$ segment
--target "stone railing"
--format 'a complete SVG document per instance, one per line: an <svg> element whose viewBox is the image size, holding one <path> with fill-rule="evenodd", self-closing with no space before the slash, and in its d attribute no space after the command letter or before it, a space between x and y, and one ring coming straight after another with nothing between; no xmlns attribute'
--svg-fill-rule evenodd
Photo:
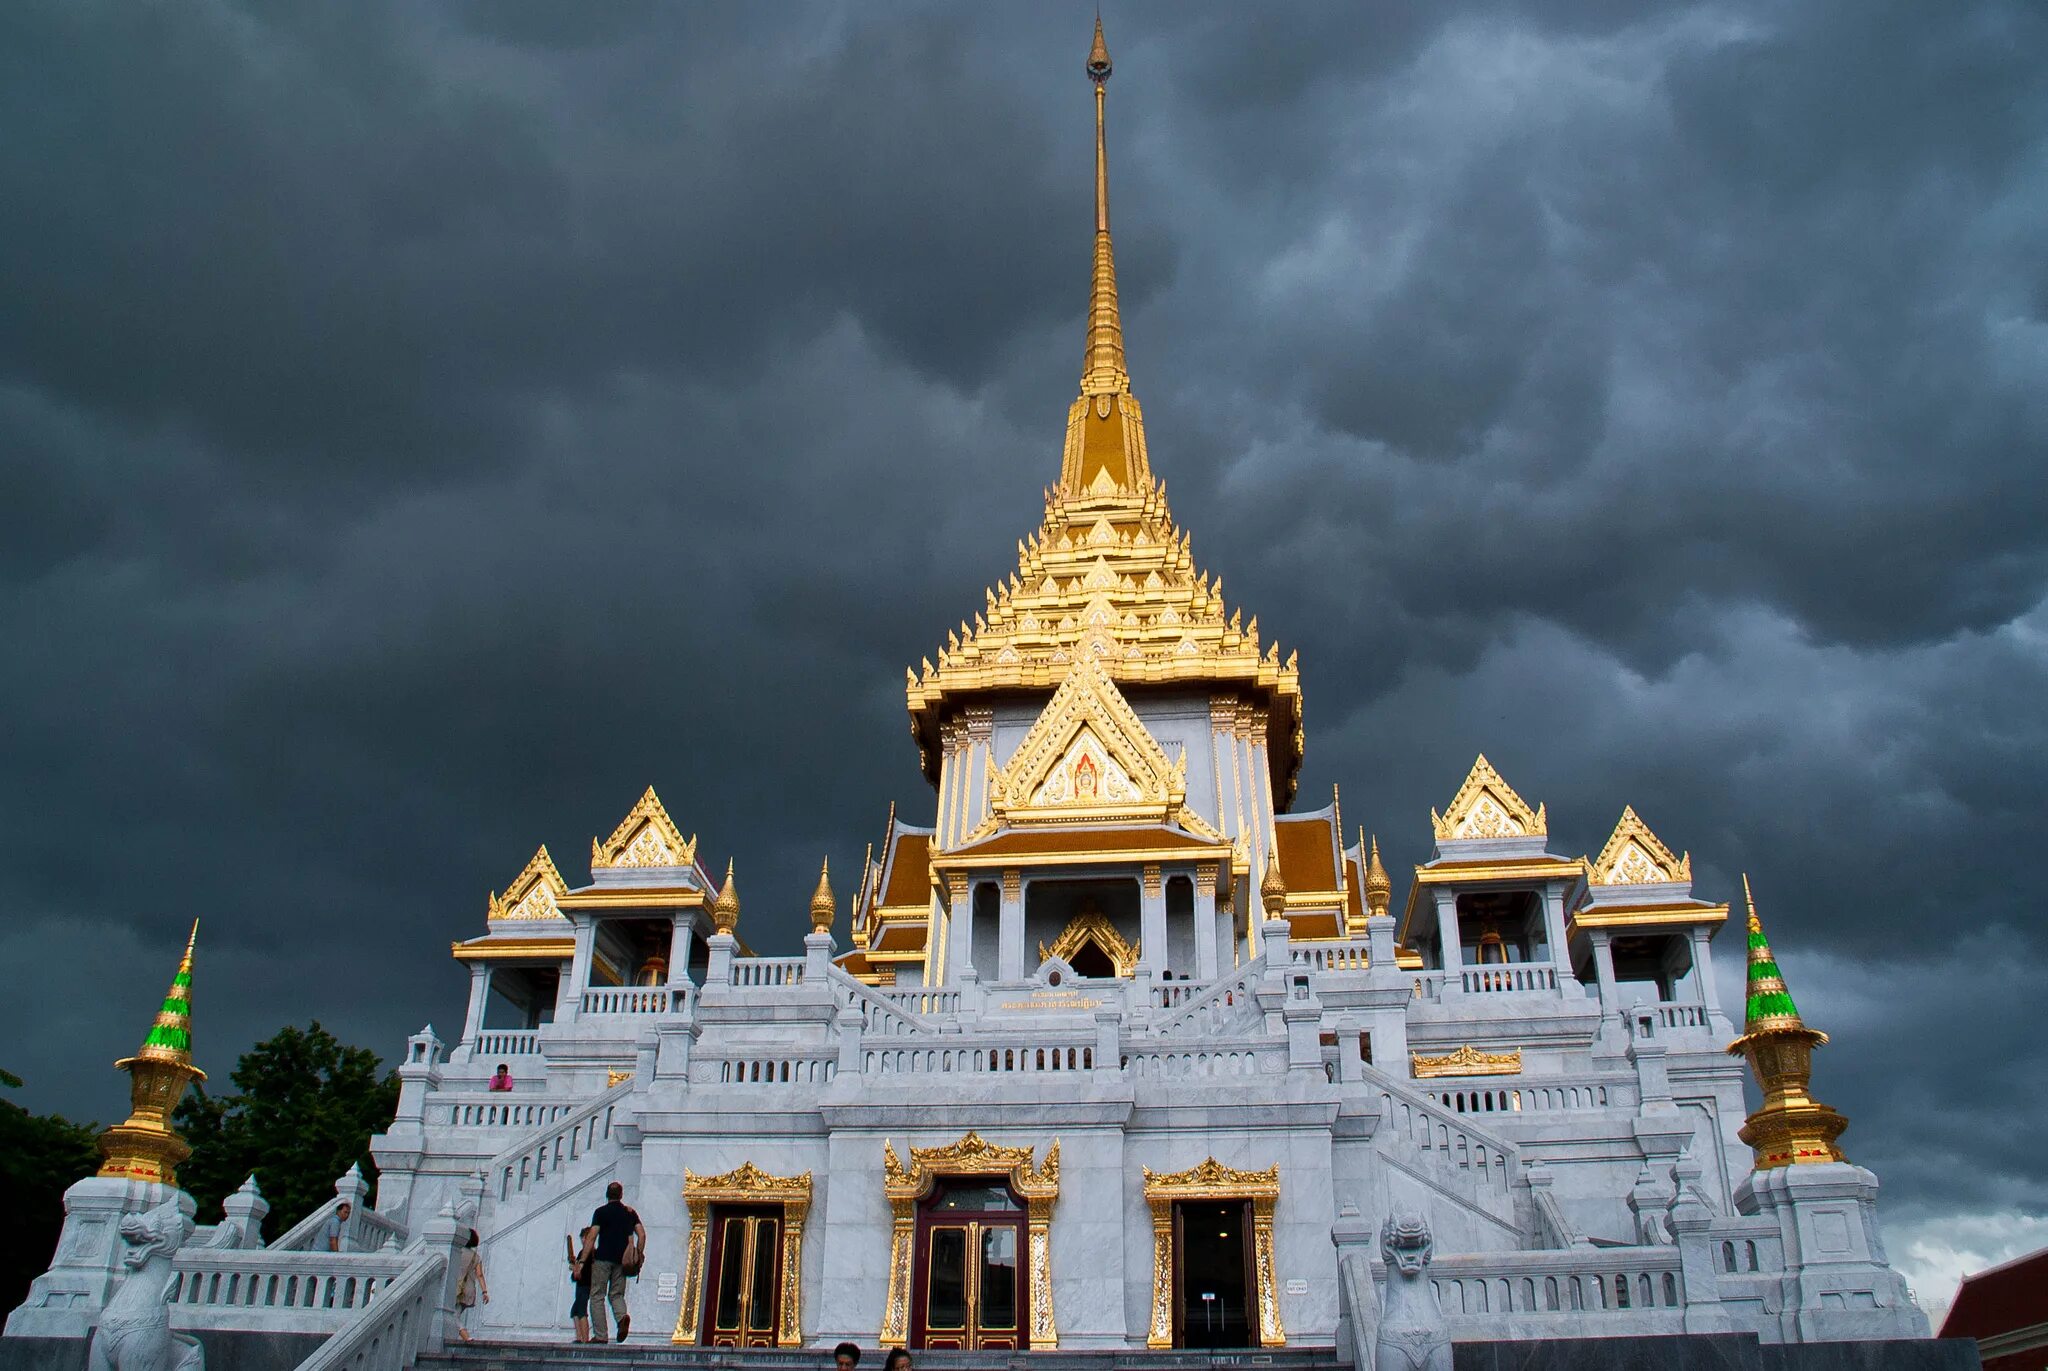
<svg viewBox="0 0 2048 1371"><path fill-rule="evenodd" d="M1250 1077L1266 1072L1278 1073L1286 1070L1286 1049L1282 1044L1224 1043L1203 1046L1153 1043L1141 1038L1134 1041L1125 1054L1123 1064L1132 1075L1143 1080L1173 1080L1222 1077Z"/></svg>
<svg viewBox="0 0 2048 1371"><path fill-rule="evenodd" d="M540 1029L521 1029L517 1030L480 1030L476 1036L474 1056L497 1058L536 1055L540 1052Z"/></svg>
<svg viewBox="0 0 2048 1371"><path fill-rule="evenodd" d="M1378 1153L1398 1164L1419 1163L1423 1171L1444 1182L1453 1194L1463 1193L1483 1213L1507 1229L1519 1233L1512 1190L1519 1167L1519 1150L1514 1144L1431 1100L1428 1096L1368 1066L1366 1085L1378 1093L1383 1117L1373 1139Z"/></svg>
<svg viewBox="0 0 2048 1371"><path fill-rule="evenodd" d="M1536 1078L1511 1083L1433 1080L1423 1092L1433 1103L1460 1114L1511 1113L1547 1113L1634 1104L1634 1091L1623 1089L1623 1083L1565 1078Z"/></svg>
<svg viewBox="0 0 2048 1371"><path fill-rule="evenodd" d="M1461 1254L1437 1257L1427 1272L1437 1291L1453 1339L1498 1337L1503 1315L1529 1320L1538 1328L1547 1317L1557 1319L1556 1336L1615 1336L1684 1332L1685 1286L1678 1248L1666 1247L1572 1248L1568 1250Z"/></svg>
<svg viewBox="0 0 2048 1371"><path fill-rule="evenodd" d="M1648 1011L1654 1014L1660 1027L1673 1030L1690 1029L1708 1029L1712 1027L1707 1006L1700 1003L1672 1002L1667 1001L1636 1005L1638 1011Z"/></svg>
<svg viewBox="0 0 2048 1371"><path fill-rule="evenodd" d="M586 1016L660 1015L672 1012L674 998L669 987L641 987L592 988L583 992L579 1012Z"/></svg>
<svg viewBox="0 0 2048 1371"><path fill-rule="evenodd" d="M1256 1000L1256 990L1265 972L1265 962L1262 956L1246 963L1201 991L1172 1012L1152 1023L1152 1033L1163 1036L1205 1036L1241 1032L1264 1021Z"/></svg>
<svg viewBox="0 0 2048 1371"><path fill-rule="evenodd" d="M407 1270L381 1289L373 1302L363 1308L299 1366L298 1371L411 1371L425 1342L434 1334L433 1325L440 1303L448 1259L442 1252L421 1252Z"/></svg>
<svg viewBox="0 0 2048 1371"><path fill-rule="evenodd" d="M361 1199L351 1197L351 1218L343 1225L342 1244L349 1253L362 1253L394 1245L402 1246L408 1241L408 1232L401 1223L368 1207ZM339 1193L310 1213L277 1239L261 1250L274 1253L315 1251L329 1219L335 1215L345 1198Z"/></svg>
<svg viewBox="0 0 2048 1371"><path fill-rule="evenodd" d="M962 993L958 988L885 987L874 990L876 994L909 1013L917 1015L956 1014L961 1010Z"/></svg>
<svg viewBox="0 0 2048 1371"><path fill-rule="evenodd" d="M867 986L837 967L830 967L828 973L830 982L841 1004L851 1006L860 1013L863 1036L913 1036L937 1031L935 1026L925 1022L877 989Z"/></svg>
<svg viewBox="0 0 2048 1371"><path fill-rule="evenodd" d="M1323 941L1291 941L1289 947L1291 965L1315 971L1363 971L1369 967L1368 939L1360 938Z"/></svg>
<svg viewBox="0 0 2048 1371"><path fill-rule="evenodd" d="M1440 1001L1446 974L1440 970L1423 970L1414 972L1415 999L1433 1002Z"/></svg>
<svg viewBox="0 0 2048 1371"><path fill-rule="evenodd" d="M827 1084L836 1073L837 1056L819 1053L778 1053L766 1055L746 1055L726 1057L704 1056L693 1061L693 1074L700 1074L701 1083L725 1086L815 1086Z"/></svg>
<svg viewBox="0 0 2048 1371"><path fill-rule="evenodd" d="M428 1125L462 1129L534 1128L561 1119L578 1107L578 1102L537 1095L522 1098L511 1092L468 1092L458 1093L443 1091L428 1097L424 1112Z"/></svg>
<svg viewBox="0 0 2048 1371"><path fill-rule="evenodd" d="M631 1092L633 1083L629 1079L611 1087L580 1107L570 1108L513 1143L482 1168L494 1196L502 1202L522 1193L555 1172L563 1169L610 1138L620 1102Z"/></svg>
<svg viewBox="0 0 2048 1371"><path fill-rule="evenodd" d="M177 1254L166 1296L175 1326L190 1329L238 1329L281 1332L324 1332L339 1329L357 1312L383 1297L390 1284L409 1270L416 1260L393 1249L384 1252L337 1253L269 1248L237 1249L184 1249Z"/></svg>
<svg viewBox="0 0 2048 1371"><path fill-rule="evenodd" d="M1558 987L1555 967L1547 963L1490 965L1482 967L1464 967L1460 972L1460 984L1466 994L1479 994L1553 990Z"/></svg>
<svg viewBox="0 0 2048 1371"><path fill-rule="evenodd" d="M1094 1038L1053 1038L1042 1041L994 1043L953 1040L955 1045L936 1047L891 1044L862 1048L862 1072L881 1075L949 1073L1028 1074L1091 1071L1094 1067Z"/></svg>
<svg viewBox="0 0 2048 1371"><path fill-rule="evenodd" d="M1183 1007L1210 990L1212 985L1188 980L1173 980L1155 983L1150 990L1150 1003L1155 1010L1173 1010Z"/></svg>
<svg viewBox="0 0 2048 1371"><path fill-rule="evenodd" d="M806 959L799 957L771 958L765 957L735 958L731 963L730 984L735 987L770 987L795 986L802 982Z"/></svg>

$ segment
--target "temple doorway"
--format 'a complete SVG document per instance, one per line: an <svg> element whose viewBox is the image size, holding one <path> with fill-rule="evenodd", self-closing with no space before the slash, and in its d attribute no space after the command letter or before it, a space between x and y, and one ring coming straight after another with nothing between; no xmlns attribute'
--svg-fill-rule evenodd
<svg viewBox="0 0 2048 1371"><path fill-rule="evenodd" d="M1254 1345L1252 1272L1253 1268L1251 1206L1250 1200L1182 1201L1173 1205L1174 1288L1177 1294L1173 1334L1176 1348L1234 1348Z"/></svg>
<svg viewBox="0 0 2048 1371"><path fill-rule="evenodd" d="M747 1206L715 1205L710 1209L709 1280L706 1285L702 1343L708 1346L736 1348L775 1347L778 1341L784 1209L779 1205Z"/></svg>
<svg viewBox="0 0 2048 1371"><path fill-rule="evenodd" d="M938 1350L1022 1350L1028 1346L1024 1320L1027 1210L1003 1176L964 1176L941 1179L918 1207L910 1346Z"/></svg>

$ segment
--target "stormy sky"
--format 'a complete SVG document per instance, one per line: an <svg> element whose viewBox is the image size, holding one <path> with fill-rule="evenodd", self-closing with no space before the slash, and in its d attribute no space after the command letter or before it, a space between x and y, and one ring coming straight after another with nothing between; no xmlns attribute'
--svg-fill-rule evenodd
<svg viewBox="0 0 2048 1371"><path fill-rule="evenodd" d="M145 5L33 0L0 17L0 901L0 1063L28 1078L23 1103L110 1122L126 1100L110 1061L136 1044L196 914L198 1058L222 1078L254 1039L311 1016L392 1058L421 1023L458 1030L466 978L446 955L543 840L569 875L650 782L713 864L736 858L752 942L793 952L820 855L850 873L894 800L921 822L932 806L905 729L902 674L977 607L1037 518L1079 372L1091 224L1090 6ZM1626 802L1694 861L1700 894L1728 900L1748 870L1795 995L1836 1044L1819 1057L1816 1092L1852 1117L1846 1150L1882 1176L1892 1252L1932 1300L1944 1273L2048 1242L2048 1054L2039 1024L2048 957L2035 865L2048 839L2048 12L2034 2L1224 6L1110 4L1112 194L1130 366L1176 515L1228 595L1301 656L1310 743L1301 794L1377 831L1396 876L1428 856L1428 823L1481 749L1551 818L1555 851L1595 851ZM1721 938L1721 984L1738 985L1739 938Z"/></svg>

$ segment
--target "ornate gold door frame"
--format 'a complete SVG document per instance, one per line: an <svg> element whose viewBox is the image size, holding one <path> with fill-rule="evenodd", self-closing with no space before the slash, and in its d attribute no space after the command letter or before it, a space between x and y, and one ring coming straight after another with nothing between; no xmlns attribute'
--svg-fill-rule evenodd
<svg viewBox="0 0 2048 1371"><path fill-rule="evenodd" d="M1154 1233L1154 1284L1148 1348L1173 1347L1173 1310L1177 1292L1173 1237L1173 1206L1178 1202L1248 1200L1252 1203L1256 1297L1254 1304L1260 1346L1285 1346L1285 1335L1278 1305L1274 1263L1273 1219L1280 1188L1278 1164L1261 1171L1238 1171L1220 1164L1213 1156L1193 1168L1179 1173L1159 1174L1143 1167L1143 1190L1152 1214Z"/></svg>
<svg viewBox="0 0 2048 1371"><path fill-rule="evenodd" d="M706 1255L711 1204L780 1205L783 1211L780 1299L777 1322L777 1346L801 1346L801 1244L812 1193L811 1171L792 1177L775 1176L757 1169L750 1161L721 1176L701 1177L686 1169L683 1192L690 1220L681 1306L671 1342L692 1345L698 1341L706 1275Z"/></svg>
<svg viewBox="0 0 2048 1371"><path fill-rule="evenodd" d="M959 1142L943 1148L910 1148L911 1165L906 1169L886 1139L884 1189L892 1209L893 1226L887 1299L879 1339L886 1346L902 1346L908 1338L917 1206L941 1176L1006 1175L1013 1190L1027 1204L1029 1345L1035 1350L1057 1348L1057 1334L1050 1289L1050 1215L1059 1190L1059 1141L1052 1142L1042 1167L1034 1166L1034 1148L992 1145L971 1129Z"/></svg>

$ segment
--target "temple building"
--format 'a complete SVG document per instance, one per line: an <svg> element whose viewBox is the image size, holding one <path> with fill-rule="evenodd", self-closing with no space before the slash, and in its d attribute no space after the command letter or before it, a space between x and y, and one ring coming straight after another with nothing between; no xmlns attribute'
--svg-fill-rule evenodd
<svg viewBox="0 0 2048 1371"><path fill-rule="evenodd" d="M1845 1121L1806 1094L1813 1046L1750 904L1748 1005L1741 1031L1724 1015L1709 953L1730 906L1694 893L1691 864L1627 807L1595 858L1553 851L1547 817L1484 758L1446 774L1430 859L1397 880L1340 798L1297 794L1305 743L1299 661L1226 597L1170 511L1126 361L1110 225L1105 97L1111 65L1099 22L1088 62L1096 114L1094 245L1081 378L1039 522L1017 545L1017 565L906 679L907 713L933 796L893 807L859 871L819 874L800 954L748 947L740 876L708 867L651 787L591 850L587 881L572 886L544 846L488 904L481 933L452 943L471 990L461 1029L409 1041L397 1117L373 1145L381 1173L373 1206L352 1220L368 1248L462 1218L478 1229L495 1299L471 1316L478 1336L561 1338L564 1244L618 1180L652 1235L646 1271L631 1289L633 1333L719 1347L828 1347L838 1341L958 1350L1341 1346L1340 1258L1378 1259L1381 1223L1419 1213L1435 1237L1431 1277L1460 1340L1746 1331L1773 1342L1925 1336L1926 1322L1886 1260L1875 1218L1876 1181L1836 1145ZM1764 1092L1748 1109L1745 1061Z"/></svg>

